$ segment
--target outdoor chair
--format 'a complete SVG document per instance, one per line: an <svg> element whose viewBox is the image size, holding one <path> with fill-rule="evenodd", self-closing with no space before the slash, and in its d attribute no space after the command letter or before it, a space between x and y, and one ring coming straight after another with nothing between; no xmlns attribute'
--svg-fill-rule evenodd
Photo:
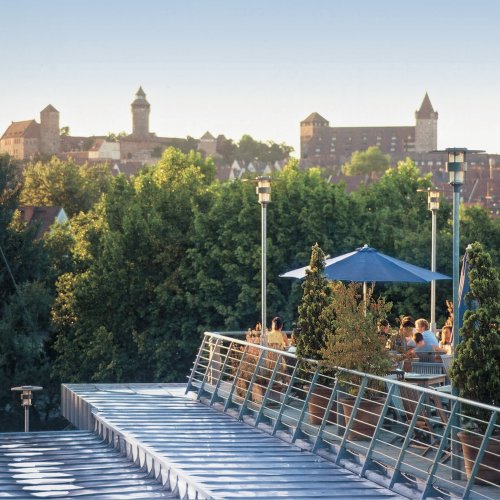
<svg viewBox="0 0 500 500"><path fill-rule="evenodd" d="M440 354L433 350L428 350L430 351L416 351L415 353L417 357L418 357L420 362L427 362L431 363L436 362L441 362L441 358Z"/></svg>
<svg viewBox="0 0 500 500"><path fill-rule="evenodd" d="M412 366L411 371L416 373L423 374L441 374L445 373L444 370L444 366L442 362L438 363L434 362L412 362Z"/></svg>

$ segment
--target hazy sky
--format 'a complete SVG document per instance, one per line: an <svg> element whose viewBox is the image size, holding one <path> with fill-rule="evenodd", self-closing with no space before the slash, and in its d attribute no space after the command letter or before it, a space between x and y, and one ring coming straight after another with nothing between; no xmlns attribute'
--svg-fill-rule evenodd
<svg viewBox="0 0 500 500"><path fill-rule="evenodd" d="M300 121L315 110L336 126L377 125L414 125L414 114L427 91L438 114L438 147L463 146L500 154L500 37L499 33L500 3L495 0L421 0L410 2L403 0L135 0L1 0L0 9L2 20L0 34L0 135L11 122L35 118L48 103L60 111L60 126L70 126L71 135L95 135L132 130L130 104L141 84L151 105L150 130L160 136L199 138L206 130L237 140L246 132L256 139L286 142L298 150Z"/></svg>

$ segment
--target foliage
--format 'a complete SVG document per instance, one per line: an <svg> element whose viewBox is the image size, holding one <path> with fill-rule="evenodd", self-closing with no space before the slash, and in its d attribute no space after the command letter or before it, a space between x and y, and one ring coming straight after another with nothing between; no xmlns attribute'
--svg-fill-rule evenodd
<svg viewBox="0 0 500 500"><path fill-rule="evenodd" d="M120 142L120 140L128 135L125 131L122 131L118 133L110 132L109 131L106 137L106 141L111 142Z"/></svg>
<svg viewBox="0 0 500 500"><path fill-rule="evenodd" d="M325 316L323 312L327 307L331 299L331 289L328 282L323 273L325 265L325 255L317 243L312 248L311 257L309 267L306 271L306 276L302 285L303 291L303 296L298 308L298 312L297 327L295 332L297 349L296 353L298 357L314 359L319 360L321 352L325 345L325 332L329 326L325 320Z"/></svg>
<svg viewBox="0 0 500 500"><path fill-rule="evenodd" d="M328 366L334 367L338 366L349 369L379 375L386 375L392 366L385 343L378 334L377 327L378 321L386 317L392 306L382 298L374 299L372 289L368 288L366 300L366 309L362 294L362 285L358 283L351 283L347 285L341 282L332 282L332 298L330 303L323 312L323 315L331 319L327 324L327 328L325 332L325 346L321 351L322 358Z"/></svg>
<svg viewBox="0 0 500 500"><path fill-rule="evenodd" d="M361 175L378 176L382 174L390 167L391 161L391 155L383 154L377 146L370 146L367 150L361 151L355 151L352 155L350 161L342 167L342 172L346 175Z"/></svg>
<svg viewBox="0 0 500 500"><path fill-rule="evenodd" d="M468 251L470 291L467 300L477 301L479 307L475 310L468 310L464 315L464 322L460 332L462 338L460 344L456 347L455 356L450 372L450 377L459 390L461 397L486 404L498 406L500 401L500 281L497 270L492 266L491 258L480 243L474 242ZM483 420L489 419L489 412L469 405L463 405L463 412L471 417ZM479 424L480 428L486 425Z"/></svg>
<svg viewBox="0 0 500 500"><path fill-rule="evenodd" d="M384 341L378 334L377 327L378 321L385 318L392 307L392 303L386 303L383 298L374 299L372 295L373 290L369 288L366 299L366 306L361 293L362 285L358 283L351 283L347 285L340 282L332 282L332 301L323 312L323 317L328 318L325 334L325 344L320 353L326 367L333 369L339 367L380 376L384 376L392 369L393 363ZM338 377L343 381L352 383L356 379L344 373ZM357 393L357 387L350 387L350 393Z"/></svg>
<svg viewBox="0 0 500 500"><path fill-rule="evenodd" d="M49 313L52 300L51 287L47 279L48 271L47 260L41 242L34 240L34 230L13 222L14 209L18 207L18 197L21 185L17 169L8 156L0 156L0 329L0 386L7 389L15 385L40 384L46 388L43 397L37 400L34 415L35 419L42 413L49 414L59 390L54 391L50 381L46 345L51 332ZM13 406L10 391L6 390L0 397L0 430L14 430L20 408L17 400Z"/></svg>
<svg viewBox="0 0 500 500"><path fill-rule="evenodd" d="M62 137L66 137L70 135L70 127L68 126L64 126L60 128L60 136Z"/></svg>
<svg viewBox="0 0 500 500"><path fill-rule="evenodd" d="M113 176L106 165L100 165L90 166L86 164L79 166L71 159L63 161L53 156L50 161L32 163L28 164L23 173L24 183L20 199L21 203L25 205L46 206L62 206L70 217L82 211L87 213L99 199L102 193L109 191L112 183Z"/></svg>
<svg viewBox="0 0 500 500"><path fill-rule="evenodd" d="M120 176L106 197L88 214L87 225L75 226L73 253L78 255L79 265L59 278L57 285L58 293L53 315L58 331L55 347L58 353L56 372L62 379L70 381L176 381L182 379L198 345L197 312L190 306L194 291L190 287L191 274L186 252L193 245L193 208L203 206L207 186L214 174L213 163L196 153L183 154L177 150L167 149L158 164L147 168L130 182Z"/></svg>
<svg viewBox="0 0 500 500"><path fill-rule="evenodd" d="M277 161L288 159L289 155L293 150L293 148L284 144L278 144L271 141L265 143L254 140L250 135L243 135L239 141L237 150L235 153L235 159L245 162L261 161L267 163L273 163Z"/></svg>

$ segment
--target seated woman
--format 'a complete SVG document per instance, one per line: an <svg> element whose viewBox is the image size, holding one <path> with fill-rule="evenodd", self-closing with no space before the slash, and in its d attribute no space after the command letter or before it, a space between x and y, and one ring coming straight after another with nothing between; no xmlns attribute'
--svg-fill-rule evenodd
<svg viewBox="0 0 500 500"><path fill-rule="evenodd" d="M450 354L452 354L452 327L448 325L446 325L442 328L441 333L441 339L439 343L439 346L443 353Z"/></svg>
<svg viewBox="0 0 500 500"><path fill-rule="evenodd" d="M279 316L273 318L271 331L267 334L267 338L268 346L273 348L280 349L286 349L289 344L287 335L282 331L284 324L283 320Z"/></svg>

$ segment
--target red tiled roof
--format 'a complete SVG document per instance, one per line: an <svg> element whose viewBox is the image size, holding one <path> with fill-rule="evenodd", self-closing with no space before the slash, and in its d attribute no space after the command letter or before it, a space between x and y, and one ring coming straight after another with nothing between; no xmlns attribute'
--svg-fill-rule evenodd
<svg viewBox="0 0 500 500"><path fill-rule="evenodd" d="M27 120L25 121L13 122L7 129L1 138L1 139L12 138L40 138L40 125L34 120Z"/></svg>

